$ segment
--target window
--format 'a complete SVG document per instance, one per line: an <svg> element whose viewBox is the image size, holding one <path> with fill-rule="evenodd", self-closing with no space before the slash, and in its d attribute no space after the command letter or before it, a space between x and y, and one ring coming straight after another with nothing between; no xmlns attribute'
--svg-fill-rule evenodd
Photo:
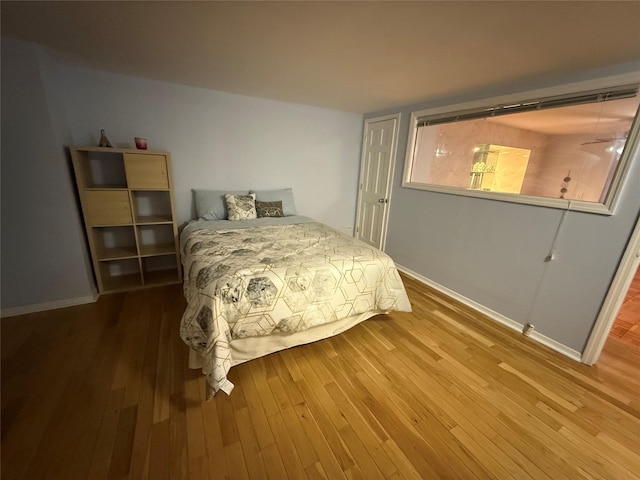
<svg viewBox="0 0 640 480"><path fill-rule="evenodd" d="M521 96L454 106L421 111L412 113L403 184L406 187L507 201L610 214L627 169L638 134L637 116L640 100L638 83L542 96Z"/></svg>

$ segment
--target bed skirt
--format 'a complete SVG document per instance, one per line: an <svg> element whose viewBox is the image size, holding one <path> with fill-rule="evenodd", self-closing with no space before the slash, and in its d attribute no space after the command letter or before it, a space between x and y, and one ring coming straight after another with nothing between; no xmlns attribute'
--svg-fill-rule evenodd
<svg viewBox="0 0 640 480"><path fill-rule="evenodd" d="M231 353L231 365L235 366L254 359L292 347L313 342L339 334L373 316L388 313L384 311L370 311L310 328L303 331L286 334L271 334L266 336L241 338L233 340L230 345ZM189 349L189 368L196 369L203 367L203 357L193 349Z"/></svg>

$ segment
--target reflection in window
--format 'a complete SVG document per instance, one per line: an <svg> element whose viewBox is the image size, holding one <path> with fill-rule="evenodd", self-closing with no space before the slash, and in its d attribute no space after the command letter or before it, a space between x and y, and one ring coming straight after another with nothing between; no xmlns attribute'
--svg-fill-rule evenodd
<svg viewBox="0 0 640 480"><path fill-rule="evenodd" d="M569 199L603 203L610 188L639 106L638 85L534 100L518 103L429 115L427 110L424 115L414 115L416 120L405 171L405 186L420 188L431 185L457 188L467 191L497 192L538 197Z"/></svg>
<svg viewBox="0 0 640 480"><path fill-rule="evenodd" d="M470 176L469 188L479 190L512 193L520 193L524 179L531 151L526 149L490 144L481 144L474 148L474 153Z"/></svg>

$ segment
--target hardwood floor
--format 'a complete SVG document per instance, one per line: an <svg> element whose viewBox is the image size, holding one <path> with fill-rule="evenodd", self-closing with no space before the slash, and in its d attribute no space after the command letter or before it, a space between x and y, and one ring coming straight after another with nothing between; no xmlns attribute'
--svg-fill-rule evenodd
<svg viewBox="0 0 640 480"><path fill-rule="evenodd" d="M609 334L609 338L614 338L626 343L640 347L640 269L638 269L623 302L623 303Z"/></svg>
<svg viewBox="0 0 640 480"><path fill-rule="evenodd" d="M640 471L640 354L622 362L628 344L609 342L597 367L589 367L572 361L441 296L414 280L404 279L415 311L375 317L336 337L275 354L232 368L229 378L237 385L231 396L220 394L206 403L204 377L186 368L187 350L178 335L178 323L185 304L179 286L104 296L95 304L2 319L2 476L4 480L63 479L339 479L595 479L639 479Z"/></svg>

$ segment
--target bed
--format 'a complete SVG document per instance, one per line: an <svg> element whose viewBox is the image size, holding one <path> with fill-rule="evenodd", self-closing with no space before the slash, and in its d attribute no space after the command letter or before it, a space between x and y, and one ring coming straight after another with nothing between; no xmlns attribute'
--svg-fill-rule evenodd
<svg viewBox="0 0 640 480"><path fill-rule="evenodd" d="M184 274L184 290L187 306L181 321L180 336L190 348L189 367L202 369L207 378L209 398L221 390L230 395L233 385L226 377L232 366L278 351L336 335L375 315L395 311L410 311L411 307L400 277L391 258L384 253L313 219L295 214L295 209L285 209L286 215L225 219L231 217L227 211L211 215L199 215L199 220L189 222L181 232L180 241Z"/></svg>

